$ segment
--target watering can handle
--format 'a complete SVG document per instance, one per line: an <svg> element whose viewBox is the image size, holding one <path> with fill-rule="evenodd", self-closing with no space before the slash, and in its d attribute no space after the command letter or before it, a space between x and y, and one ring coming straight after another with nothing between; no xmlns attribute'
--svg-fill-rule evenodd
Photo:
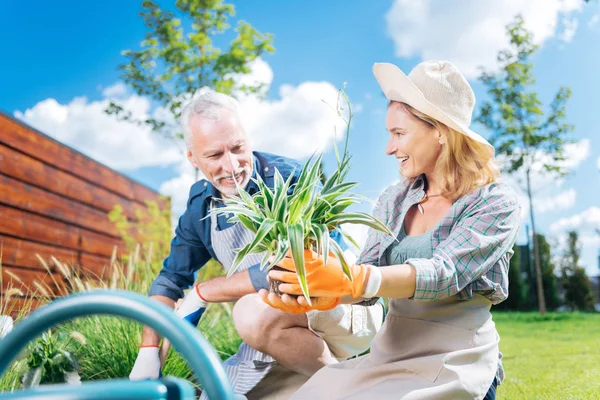
<svg viewBox="0 0 600 400"><path fill-rule="evenodd" d="M0 376L28 343L45 331L63 322L79 317L99 314L119 316L134 320L148 326L170 341L189 364L210 399L231 399L235 398L220 358L206 339L190 324L182 320L168 307L139 294L118 290L98 290L96 291L72 295L59 299L37 309L19 323L0 343Z"/></svg>

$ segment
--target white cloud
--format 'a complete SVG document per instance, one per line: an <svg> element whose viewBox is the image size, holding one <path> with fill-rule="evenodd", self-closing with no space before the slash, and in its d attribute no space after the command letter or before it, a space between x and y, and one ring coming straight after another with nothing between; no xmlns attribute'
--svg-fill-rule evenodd
<svg viewBox="0 0 600 400"><path fill-rule="evenodd" d="M593 206L580 213L567 218L563 218L557 221L550 226L550 231L554 233L569 231L574 230L585 232L592 232L596 229L600 229L600 207Z"/></svg>
<svg viewBox="0 0 600 400"><path fill-rule="evenodd" d="M191 186L196 182L196 170L185 157L182 157L177 167L178 175L177 177L164 182L160 186L159 191L161 194L172 197L171 198L172 211L174 218L178 218L185 210ZM200 171L198 171L198 180L205 178Z"/></svg>
<svg viewBox="0 0 600 400"><path fill-rule="evenodd" d="M121 122L104 112L109 103L107 96L120 96L121 103L137 118L144 119L152 115L150 102L145 98L134 95L126 95L121 84L106 88L103 92L104 98L98 101L90 101L85 97L77 97L66 104L61 104L52 98L41 101L28 110L15 112L16 117L41 131L95 159L115 169L128 170L150 166L163 166L175 163L182 157L181 150L173 143L151 132L149 128L126 122Z"/></svg>
<svg viewBox="0 0 600 400"><path fill-rule="evenodd" d="M574 189L570 189L550 196L534 199L535 211L541 213L568 209L574 206L576 199L576 193Z"/></svg>
<svg viewBox="0 0 600 400"><path fill-rule="evenodd" d="M565 178L559 178L553 173L549 173L544 169L543 164L551 162L551 157L546 153L538 153L537 161L533 163L531 172L532 192L536 195L542 195L544 190L560 188L565 183ZM577 142L566 145L564 151L565 160L560 162L556 164L568 171L573 171L577 169L581 163L589 157L590 153L590 143L589 139L583 139ZM514 173L512 177L512 182L517 186L524 189L526 181L525 171L521 169L518 173ZM498 155L498 159L501 164L505 164L504 157Z"/></svg>
<svg viewBox="0 0 600 400"><path fill-rule="evenodd" d="M272 83L273 77L273 72L268 63L259 57L247 65L249 66L251 72L242 75L234 76L234 80L238 87L244 86L255 87L263 84L261 94L265 94ZM242 95L239 93L238 97Z"/></svg>
<svg viewBox="0 0 600 400"><path fill-rule="evenodd" d="M578 19L573 17L569 18L564 18L563 21L564 29L562 33L558 35L559 39L566 43L570 43L574 36L578 27Z"/></svg>
<svg viewBox="0 0 600 400"><path fill-rule="evenodd" d="M596 234L597 235L583 235L579 238L583 247L600 247L600 235Z"/></svg>
<svg viewBox="0 0 600 400"><path fill-rule="evenodd" d="M588 27L590 27L591 28L596 26L600 20L600 13L595 13L591 18L588 23Z"/></svg>
<svg viewBox="0 0 600 400"><path fill-rule="evenodd" d="M128 92L127 88L124 83L120 82L106 88L102 91L102 95L107 98L120 98L124 97L127 93Z"/></svg>
<svg viewBox="0 0 600 400"><path fill-rule="evenodd" d="M555 36L562 40L571 40L577 28L577 20L573 13L581 11L583 2L579 0L502 0L484 1L456 0L451 2L442 0L396 0L386 15L387 29L395 44L396 55L400 57L419 57L423 59L444 59L455 63L467 78L478 77L478 66L494 69L498 51L509 46L504 27L519 13L524 17L526 28L532 32L536 43L541 45L549 39Z"/></svg>
<svg viewBox="0 0 600 400"><path fill-rule="evenodd" d="M337 89L331 84L327 82L305 82L297 86L283 85L279 88L279 98L273 101L265 100L255 96L250 96L241 100L240 114L247 129L255 150L270 152L294 158L302 158L310 155L316 151L325 151L334 141L342 139L345 132L343 123L334 110L337 99Z"/></svg>

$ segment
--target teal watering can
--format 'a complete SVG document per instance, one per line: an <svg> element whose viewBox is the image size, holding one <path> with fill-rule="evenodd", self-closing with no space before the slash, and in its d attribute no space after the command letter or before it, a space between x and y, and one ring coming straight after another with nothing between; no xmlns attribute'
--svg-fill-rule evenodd
<svg viewBox="0 0 600 400"><path fill-rule="evenodd" d="M52 302L36 310L16 325L13 331L0 341L0 377L24 347L43 332L63 322L79 317L100 314L116 315L134 320L148 326L169 340L186 360L208 396L211 400L238 399L246 397L234 395L221 361L216 352L208 342L191 324L180 318L169 308L144 296L131 292L112 290L99 290L86 293L71 295ZM191 383L180 378L168 377L157 380L131 381L127 379L88 382L80 386L62 384L58 385L44 385L20 391L0 393L0 400L16 399L79 400L116 399L131 400L142 399L187 400L196 398L195 389Z"/></svg>

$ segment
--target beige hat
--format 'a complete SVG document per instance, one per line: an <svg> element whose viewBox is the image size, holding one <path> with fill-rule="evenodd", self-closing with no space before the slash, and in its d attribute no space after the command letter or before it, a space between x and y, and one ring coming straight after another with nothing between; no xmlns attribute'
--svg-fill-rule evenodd
<svg viewBox="0 0 600 400"><path fill-rule="evenodd" d="M469 129L476 97L467 81L452 63L445 61L426 61L417 65L407 77L396 65L388 63L376 63L373 67L373 72L388 100L402 102L431 117L453 129L489 147L493 154L495 149L484 137Z"/></svg>

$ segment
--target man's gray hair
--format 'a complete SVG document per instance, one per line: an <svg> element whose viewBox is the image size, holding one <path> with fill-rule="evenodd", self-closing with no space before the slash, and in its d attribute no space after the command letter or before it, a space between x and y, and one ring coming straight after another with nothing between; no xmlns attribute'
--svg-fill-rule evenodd
<svg viewBox="0 0 600 400"><path fill-rule="evenodd" d="M180 122L186 146L191 147L192 132L190 124L191 119L195 116L199 116L216 121L220 120L219 119L220 110L230 110L239 120L239 104L236 99L228 95L211 90L202 93L194 97L184 108L181 115Z"/></svg>

